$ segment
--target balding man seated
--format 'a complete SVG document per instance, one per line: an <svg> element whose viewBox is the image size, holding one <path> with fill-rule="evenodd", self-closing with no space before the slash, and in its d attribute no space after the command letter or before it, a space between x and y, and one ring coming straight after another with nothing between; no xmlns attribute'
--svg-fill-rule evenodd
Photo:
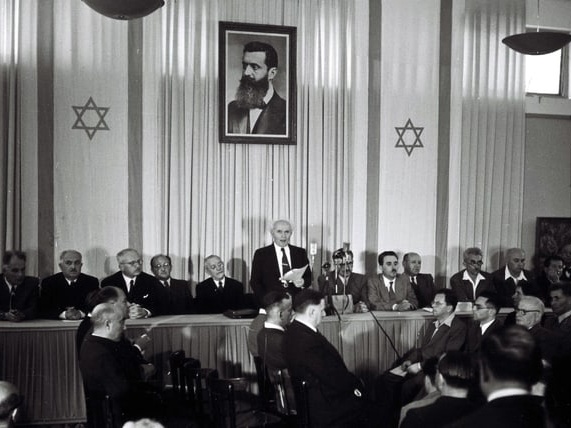
<svg viewBox="0 0 571 428"><path fill-rule="evenodd" d="M41 284L40 309L40 316L51 319L59 319L76 320L84 318L87 312L86 301L87 296L90 292L99 289L99 282L97 278L82 273L82 254L72 249L61 252L59 265L61 272L45 278Z"/></svg>
<svg viewBox="0 0 571 428"><path fill-rule="evenodd" d="M22 402L23 398L20 394L16 386L6 381L0 381L0 428L9 428L13 427L16 413L18 408Z"/></svg>
<svg viewBox="0 0 571 428"><path fill-rule="evenodd" d="M2 261L2 275L0 275L0 320L15 322L32 319L36 317L39 294L38 279L25 275L26 267L26 253L19 251L7 251L4 255Z"/></svg>
<svg viewBox="0 0 571 428"><path fill-rule="evenodd" d="M513 303L512 298L517 286L528 288L535 285L533 273L525 269L526 255L522 249L518 248L509 248L506 253L506 265L492 273L492 281L497 294L498 294L499 303L501 307L511 307Z"/></svg>

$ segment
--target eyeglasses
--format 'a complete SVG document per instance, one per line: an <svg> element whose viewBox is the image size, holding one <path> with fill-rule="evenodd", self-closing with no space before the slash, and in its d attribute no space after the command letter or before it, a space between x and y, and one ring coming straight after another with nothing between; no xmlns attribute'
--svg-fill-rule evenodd
<svg viewBox="0 0 571 428"><path fill-rule="evenodd" d="M142 260L141 259L137 259L139 260L136 260L128 262L122 262L119 264L126 264L131 266L140 265L142 264Z"/></svg>
<svg viewBox="0 0 571 428"><path fill-rule="evenodd" d="M483 265L483 261L479 260L481 261L472 260L468 260L467 263L471 265L483 266L481 265Z"/></svg>
<svg viewBox="0 0 571 428"><path fill-rule="evenodd" d="M489 309L489 307L485 306L478 305L474 305L473 308L475 310Z"/></svg>
<svg viewBox="0 0 571 428"><path fill-rule="evenodd" d="M167 263L159 264L155 265L154 268L155 269L167 268L171 266L170 263L166 262Z"/></svg>
<svg viewBox="0 0 571 428"><path fill-rule="evenodd" d="M207 267L213 270L217 268L221 268L225 265L224 264L223 262L218 262L220 263L207 265Z"/></svg>
<svg viewBox="0 0 571 428"><path fill-rule="evenodd" d="M517 309L516 312L517 315L527 315L528 313L537 312L541 312L538 310L531 310L521 309Z"/></svg>

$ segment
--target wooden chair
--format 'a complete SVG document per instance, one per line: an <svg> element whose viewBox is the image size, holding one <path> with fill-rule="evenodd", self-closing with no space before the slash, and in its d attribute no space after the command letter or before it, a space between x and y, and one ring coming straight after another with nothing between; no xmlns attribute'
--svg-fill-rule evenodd
<svg viewBox="0 0 571 428"><path fill-rule="evenodd" d="M190 363L196 366L200 367L200 361L193 358L187 358L184 350L178 350L171 353L169 360L171 380L173 387L175 395L179 395L180 397L184 397L186 393L185 382L183 374L183 366L188 363Z"/></svg>
<svg viewBox="0 0 571 428"><path fill-rule="evenodd" d="M207 387L208 383L213 379L218 379L218 371L210 368L201 368L193 367L191 363L184 366L184 375L187 388L187 405L191 414L196 420L199 425L204 426L209 426L211 412Z"/></svg>
<svg viewBox="0 0 571 428"><path fill-rule="evenodd" d="M269 378L267 367L264 363L262 358L258 356L253 356L256 372L256 376L260 399L260 405L263 410L268 411L276 411L276 403L274 398L275 394L274 388Z"/></svg>
<svg viewBox="0 0 571 428"><path fill-rule="evenodd" d="M283 420L276 415L266 412L255 410L249 410L245 412L238 412L236 408L235 391L235 380L229 379L211 379L208 383L213 420L213 427L218 428L227 428L284 427L286 426Z"/></svg>

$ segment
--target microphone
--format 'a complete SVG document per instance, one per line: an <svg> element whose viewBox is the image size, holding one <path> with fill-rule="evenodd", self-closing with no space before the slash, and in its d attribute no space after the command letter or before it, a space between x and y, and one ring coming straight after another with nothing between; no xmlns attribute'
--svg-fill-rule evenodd
<svg viewBox="0 0 571 428"><path fill-rule="evenodd" d="M369 312L379 328L385 337L388 341L392 349L395 353L397 357L398 360L402 359L400 354L397 350L391 338L386 331L382 326L378 319L374 314L372 308L367 308L369 309L368 313Z"/></svg>

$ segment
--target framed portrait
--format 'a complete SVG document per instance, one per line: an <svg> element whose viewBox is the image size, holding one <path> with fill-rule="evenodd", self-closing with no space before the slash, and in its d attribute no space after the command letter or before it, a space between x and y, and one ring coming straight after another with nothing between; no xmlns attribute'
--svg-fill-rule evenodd
<svg viewBox="0 0 571 428"><path fill-rule="evenodd" d="M571 244L571 218L565 217L537 217L536 224L536 266L540 266L547 257L559 254L561 249L566 245Z"/></svg>
<svg viewBox="0 0 571 428"><path fill-rule="evenodd" d="M221 143L287 144L291 145L296 144L296 27L291 27L227 22L219 22L219 127Z"/></svg>

